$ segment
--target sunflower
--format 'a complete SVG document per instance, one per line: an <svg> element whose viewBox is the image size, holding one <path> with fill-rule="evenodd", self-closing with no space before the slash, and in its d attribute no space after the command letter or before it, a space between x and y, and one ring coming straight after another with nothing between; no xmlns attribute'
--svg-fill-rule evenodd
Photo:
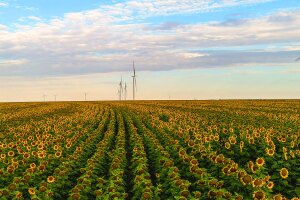
<svg viewBox="0 0 300 200"><path fill-rule="evenodd" d="M265 150L267 155L269 156L273 156L275 152L274 149L271 148L271 149L268 148Z"/></svg>
<svg viewBox="0 0 300 200"><path fill-rule="evenodd" d="M243 148L244 146L244 142L242 140L240 143L240 148Z"/></svg>
<svg viewBox="0 0 300 200"><path fill-rule="evenodd" d="M55 154L55 157L59 158L60 156L61 158L62 152L61 151L57 151Z"/></svg>
<svg viewBox="0 0 300 200"><path fill-rule="evenodd" d="M252 137L251 138L250 137L248 141L250 144L254 144L255 142L254 138Z"/></svg>
<svg viewBox="0 0 300 200"><path fill-rule="evenodd" d="M36 156L37 154L37 152L35 151L33 151L31 152L32 156Z"/></svg>
<svg viewBox="0 0 300 200"><path fill-rule="evenodd" d="M36 193L35 194L35 189L34 188L30 188L29 187L28 192L30 195L35 195Z"/></svg>
<svg viewBox="0 0 300 200"><path fill-rule="evenodd" d="M256 199L260 200L261 199L265 199L265 193L264 192L260 190L261 191L257 191L253 193L253 198Z"/></svg>
<svg viewBox="0 0 300 200"><path fill-rule="evenodd" d="M217 195L217 192L213 190L210 190L208 193L208 197L211 197L209 198L214 197Z"/></svg>
<svg viewBox="0 0 300 200"><path fill-rule="evenodd" d="M264 183L262 179L257 179L253 180L252 184L254 188L255 187L262 187Z"/></svg>
<svg viewBox="0 0 300 200"><path fill-rule="evenodd" d="M230 149L231 148L231 144L228 142L225 143L225 148L228 149Z"/></svg>
<svg viewBox="0 0 300 200"><path fill-rule="evenodd" d="M214 139L216 142L219 141L220 138L218 134L217 133L214 137Z"/></svg>
<svg viewBox="0 0 300 200"><path fill-rule="evenodd" d="M55 180L56 179L52 176L48 176L47 181L49 183L53 183Z"/></svg>
<svg viewBox="0 0 300 200"><path fill-rule="evenodd" d="M55 194L51 191L48 191L47 194L48 197L51 197Z"/></svg>
<svg viewBox="0 0 300 200"><path fill-rule="evenodd" d="M242 196L239 196L235 197L235 200L243 200L243 197Z"/></svg>
<svg viewBox="0 0 300 200"><path fill-rule="evenodd" d="M22 199L22 195L23 196L22 192L16 192L15 197L17 199Z"/></svg>
<svg viewBox="0 0 300 200"><path fill-rule="evenodd" d="M151 193L147 192L144 192L143 195L143 199L151 199L152 197L151 198Z"/></svg>
<svg viewBox="0 0 300 200"><path fill-rule="evenodd" d="M267 185L268 190L269 189L272 189L274 186L274 182L270 181L269 181Z"/></svg>
<svg viewBox="0 0 300 200"><path fill-rule="evenodd" d="M284 179L286 179L288 177L289 173L288 169L284 168L283 167L280 171L280 176Z"/></svg>
<svg viewBox="0 0 300 200"><path fill-rule="evenodd" d="M248 164L248 168L251 170L252 169L254 165L253 161L249 161Z"/></svg>
<svg viewBox="0 0 300 200"><path fill-rule="evenodd" d="M196 143L192 140L189 140L188 145L189 147L193 147L195 144Z"/></svg>
<svg viewBox="0 0 300 200"><path fill-rule="evenodd" d="M30 166L30 168L36 168L36 164L35 163L31 163Z"/></svg>
<svg viewBox="0 0 300 200"><path fill-rule="evenodd" d="M282 148L284 153L287 153L287 149L288 148L284 147Z"/></svg>
<svg viewBox="0 0 300 200"><path fill-rule="evenodd" d="M252 178L250 175L246 175L244 176L240 179L244 186L245 185L246 185L252 182L253 179Z"/></svg>
<svg viewBox="0 0 300 200"><path fill-rule="evenodd" d="M260 167L262 167L265 163L265 162L264 158L261 157L256 159L256 164Z"/></svg>
<svg viewBox="0 0 300 200"><path fill-rule="evenodd" d="M157 179L160 178L160 174L159 173L155 173L155 176Z"/></svg>
<svg viewBox="0 0 300 200"><path fill-rule="evenodd" d="M54 145L53 149L56 151L60 148L59 147L58 145Z"/></svg>
<svg viewBox="0 0 300 200"><path fill-rule="evenodd" d="M293 158L295 158L295 154L292 149L291 151L290 149L290 156Z"/></svg>
<svg viewBox="0 0 300 200"><path fill-rule="evenodd" d="M30 158L30 154L26 152L26 153L23 154L23 158L26 159Z"/></svg>
<svg viewBox="0 0 300 200"><path fill-rule="evenodd" d="M71 199L78 200L76 199L80 199L80 194L79 193L75 193L71 195Z"/></svg>
<svg viewBox="0 0 300 200"><path fill-rule="evenodd" d="M48 189L44 186L41 186L39 189L40 192L44 192Z"/></svg>
<svg viewBox="0 0 300 200"><path fill-rule="evenodd" d="M8 166L7 171L9 174L13 174L15 169L11 167L9 167Z"/></svg>
<svg viewBox="0 0 300 200"><path fill-rule="evenodd" d="M12 191L16 190L17 187L15 183L13 183L9 185L8 188L8 189Z"/></svg>
<svg viewBox="0 0 300 200"><path fill-rule="evenodd" d="M8 156L13 157L15 153L13 152L15 151L10 151L6 154L8 154Z"/></svg>
<svg viewBox="0 0 300 200"><path fill-rule="evenodd" d="M198 161L195 159L191 159L190 164L192 164L194 166L198 165Z"/></svg>
<svg viewBox="0 0 300 200"><path fill-rule="evenodd" d="M40 170L38 171L44 171L46 167L45 165L40 165L38 169Z"/></svg>
<svg viewBox="0 0 300 200"><path fill-rule="evenodd" d="M230 199L232 195L230 192L226 192L224 195L226 199Z"/></svg>
<svg viewBox="0 0 300 200"><path fill-rule="evenodd" d="M200 199L201 197L201 192L197 191L196 191L193 193L196 198Z"/></svg>
<svg viewBox="0 0 300 200"><path fill-rule="evenodd" d="M273 196L273 200L282 200L283 198L281 194L277 194Z"/></svg>
<svg viewBox="0 0 300 200"><path fill-rule="evenodd" d="M271 176L269 175L267 175L264 179L265 182L268 182L270 180Z"/></svg>
<svg viewBox="0 0 300 200"><path fill-rule="evenodd" d="M227 166L222 168L222 172L224 175L228 175L227 174L229 170L229 168Z"/></svg>
<svg viewBox="0 0 300 200"><path fill-rule="evenodd" d="M236 138L232 137L230 137L229 140L230 144L236 144Z"/></svg>

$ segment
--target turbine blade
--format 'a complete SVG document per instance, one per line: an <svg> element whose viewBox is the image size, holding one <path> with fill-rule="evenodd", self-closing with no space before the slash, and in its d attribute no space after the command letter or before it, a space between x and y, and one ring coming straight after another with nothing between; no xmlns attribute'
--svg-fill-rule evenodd
<svg viewBox="0 0 300 200"><path fill-rule="evenodd" d="M300 60L300 56L299 58L295 60L296 62Z"/></svg>

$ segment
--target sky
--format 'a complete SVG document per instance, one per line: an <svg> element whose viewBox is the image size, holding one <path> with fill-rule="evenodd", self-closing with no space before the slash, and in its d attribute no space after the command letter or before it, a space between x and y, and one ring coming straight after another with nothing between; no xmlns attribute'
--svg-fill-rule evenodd
<svg viewBox="0 0 300 200"><path fill-rule="evenodd" d="M19 101L42 101L45 94L47 101L53 101L55 94L60 101L83 100L86 92L88 100L118 100L117 88L121 77L128 89L127 99L132 99L132 63L134 59L137 73L137 99L143 100L162 99L269 99L300 98L300 62L294 62L300 55L300 0L294 0L139 0L53 0L49 1L39 0L0 0L0 102Z"/></svg>

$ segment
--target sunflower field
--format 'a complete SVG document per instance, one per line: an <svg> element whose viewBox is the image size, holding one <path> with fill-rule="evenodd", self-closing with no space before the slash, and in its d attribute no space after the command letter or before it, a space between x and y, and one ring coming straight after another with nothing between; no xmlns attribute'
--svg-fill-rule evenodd
<svg viewBox="0 0 300 200"><path fill-rule="evenodd" d="M144 200L149 199L160 200L213 199L300 200L300 100L219 100L217 101L158 101L78 102L26 103L0 103L0 199L31 199L50 200L54 199L73 200L81 199L114 200L121 199Z"/></svg>

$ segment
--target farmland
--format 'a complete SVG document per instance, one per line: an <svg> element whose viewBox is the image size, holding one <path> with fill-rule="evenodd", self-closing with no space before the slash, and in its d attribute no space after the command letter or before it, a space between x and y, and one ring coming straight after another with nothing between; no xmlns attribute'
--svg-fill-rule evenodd
<svg viewBox="0 0 300 200"><path fill-rule="evenodd" d="M12 103L0 103L0 199L154 199L277 199L297 199L300 195L300 101L292 100L245 100L223 101L158 101L94 102Z"/></svg>

